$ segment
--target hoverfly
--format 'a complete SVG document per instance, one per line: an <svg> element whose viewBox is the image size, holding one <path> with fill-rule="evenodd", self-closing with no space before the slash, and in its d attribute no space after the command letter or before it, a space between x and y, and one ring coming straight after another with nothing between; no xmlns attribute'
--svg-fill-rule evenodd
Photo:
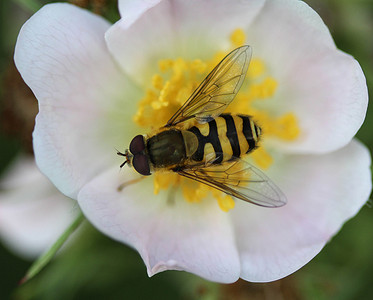
<svg viewBox="0 0 373 300"><path fill-rule="evenodd" d="M257 148L261 133L261 129L248 115L223 113L227 106L231 103L241 87L246 75L252 54L251 46L245 45L230 52L207 76L184 104L169 120L166 125L151 136L138 135L133 138L128 149L123 153L119 152L116 154L127 157L121 168L127 163L133 166L136 171L142 175L150 175L152 171L167 170L217 189L229 195L260 206L269 207L278 207L286 204L286 197L276 185L262 172L240 158ZM191 125L189 120L196 120Z"/></svg>

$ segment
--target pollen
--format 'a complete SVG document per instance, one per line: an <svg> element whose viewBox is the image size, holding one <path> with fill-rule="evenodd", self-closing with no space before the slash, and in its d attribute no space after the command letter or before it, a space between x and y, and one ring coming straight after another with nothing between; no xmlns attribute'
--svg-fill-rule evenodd
<svg viewBox="0 0 373 300"><path fill-rule="evenodd" d="M154 193L155 195L159 194L160 190L165 189L166 189L170 186L174 186L179 184L180 180L180 178L176 173L170 172L156 172L154 175Z"/></svg>
<svg viewBox="0 0 373 300"><path fill-rule="evenodd" d="M243 30L244 29L239 28L235 30L234 30L231 35L230 38L231 42L234 47L238 47L243 46L246 40L246 36Z"/></svg>
<svg viewBox="0 0 373 300"><path fill-rule="evenodd" d="M265 136L269 136L278 139L286 141L293 141L297 139L300 133L300 129L298 123L298 121L294 113L290 112L285 114L278 117L274 117L267 113L263 112L258 112L256 116L261 127L263 132L265 133Z"/></svg>
<svg viewBox="0 0 373 300"><path fill-rule="evenodd" d="M268 77L267 77L260 83L256 85L252 85L252 91L254 95L252 96L258 99L265 99L273 96L276 91L277 87L277 82L274 78Z"/></svg>
<svg viewBox="0 0 373 300"><path fill-rule="evenodd" d="M273 162L273 160L272 156L268 153L264 147L258 147L251 155L252 158L254 162L259 168L264 169L264 170L269 168Z"/></svg>
<svg viewBox="0 0 373 300"><path fill-rule="evenodd" d="M197 203L199 202L207 196L209 192L209 189L203 185L200 184L196 182L187 182L189 183L183 185L182 188L183 195L185 200L190 203Z"/></svg>
<svg viewBox="0 0 373 300"><path fill-rule="evenodd" d="M133 118L134 122L144 129L144 133L163 127L171 117L185 102L206 76L226 55L229 51L246 44L246 35L242 29L235 29L230 36L231 48L216 52L209 60L205 61L199 59L187 60L183 58L171 59L166 58L158 62L158 70L152 77L144 96L139 102L137 111ZM272 138L287 142L296 140L300 133L297 116L292 112L286 112L282 114L276 114L265 109L267 101L277 101L276 95L279 83L270 73L264 60L259 57L252 57L245 81L235 99L227 108L227 112L234 114L244 114L252 116L262 130L259 147L249 155L250 160L260 169L267 169L273 164L273 158L267 149L263 141ZM235 199L220 191L198 182L187 179L173 172L155 172L153 176L154 180L154 193L157 194L161 191L176 187L180 190L185 200L189 203L198 203L211 196L215 198L220 209L227 212L235 207Z"/></svg>
<svg viewBox="0 0 373 300"><path fill-rule="evenodd" d="M250 67L249 67L247 75L249 79L253 79L257 78L261 76L265 73L265 66L263 61L257 58L253 58L250 63Z"/></svg>
<svg viewBox="0 0 373 300"><path fill-rule="evenodd" d="M213 193L216 195L214 195L217 200L219 206L222 211L227 212L234 208L235 206L235 202L231 196L222 194L220 193Z"/></svg>
<svg viewBox="0 0 373 300"><path fill-rule="evenodd" d="M155 74L152 79L152 85L155 89L160 90L162 89L163 85L163 80L162 76L158 75L160 74Z"/></svg>

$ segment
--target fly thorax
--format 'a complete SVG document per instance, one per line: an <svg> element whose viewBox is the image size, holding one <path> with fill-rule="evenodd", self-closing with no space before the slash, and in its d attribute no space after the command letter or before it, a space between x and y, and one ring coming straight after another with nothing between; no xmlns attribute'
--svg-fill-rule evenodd
<svg viewBox="0 0 373 300"><path fill-rule="evenodd" d="M150 160L156 169L157 168L165 167L180 164L185 160L186 156L186 150L182 134L180 130L170 129L157 134L149 138L147 142L147 148Z"/></svg>

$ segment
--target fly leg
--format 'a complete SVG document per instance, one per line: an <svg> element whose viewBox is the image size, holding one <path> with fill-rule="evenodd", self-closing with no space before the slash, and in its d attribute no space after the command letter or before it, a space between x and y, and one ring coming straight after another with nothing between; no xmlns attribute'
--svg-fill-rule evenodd
<svg viewBox="0 0 373 300"><path fill-rule="evenodd" d="M120 192L126 187L130 185L134 184L141 181L141 180L146 177L144 176L131 180L127 181L123 183L118 186L117 191Z"/></svg>

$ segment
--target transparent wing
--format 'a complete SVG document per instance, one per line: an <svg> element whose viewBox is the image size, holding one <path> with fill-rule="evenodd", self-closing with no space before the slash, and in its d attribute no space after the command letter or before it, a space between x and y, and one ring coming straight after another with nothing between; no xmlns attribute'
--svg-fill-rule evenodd
<svg viewBox="0 0 373 300"><path fill-rule="evenodd" d="M180 175L195 180L217 189L227 194L248 202L265 207L279 207L285 205L287 201L286 197L280 189L261 171L252 165L238 158L233 161L229 161L219 165L215 165L210 162L203 166L199 165L189 168L176 171Z"/></svg>
<svg viewBox="0 0 373 300"><path fill-rule="evenodd" d="M232 101L239 90L245 78L251 57L252 51L250 46L246 45L232 50L207 76L184 104L171 118L165 126L172 126L192 118L196 118L198 122L205 123L213 119L222 113L225 109Z"/></svg>

